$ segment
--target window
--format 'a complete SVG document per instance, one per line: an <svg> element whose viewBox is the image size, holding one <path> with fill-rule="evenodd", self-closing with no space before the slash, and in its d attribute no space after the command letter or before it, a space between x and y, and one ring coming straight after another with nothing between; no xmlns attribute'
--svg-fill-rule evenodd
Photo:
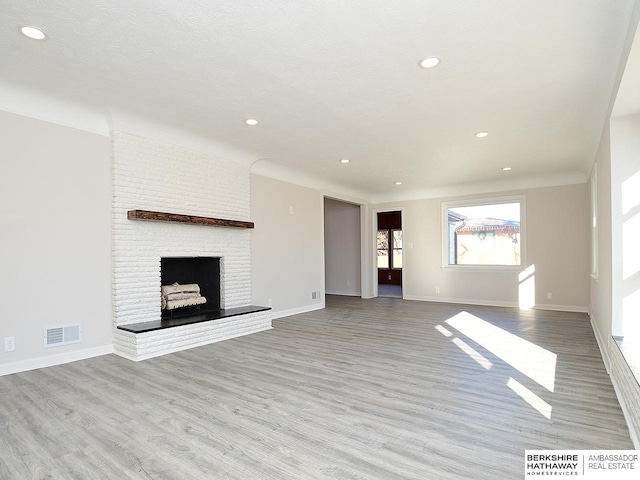
<svg viewBox="0 0 640 480"><path fill-rule="evenodd" d="M386 269L390 268L389 255L389 230L379 230L377 236L377 264L378 268Z"/></svg>
<svg viewBox="0 0 640 480"><path fill-rule="evenodd" d="M402 253L402 230L392 230L393 248L392 264L392 268L396 268L400 269L403 265L402 262L403 258Z"/></svg>
<svg viewBox="0 0 640 480"><path fill-rule="evenodd" d="M524 209L524 197L510 197L508 198L467 202L453 202L443 203L443 266L448 267L454 266L513 267L521 265L522 261L521 256L523 235L521 219Z"/></svg>
<svg viewBox="0 0 640 480"><path fill-rule="evenodd" d="M401 269L403 264L402 237L402 230L396 229L384 229L377 232L377 267L380 269Z"/></svg>

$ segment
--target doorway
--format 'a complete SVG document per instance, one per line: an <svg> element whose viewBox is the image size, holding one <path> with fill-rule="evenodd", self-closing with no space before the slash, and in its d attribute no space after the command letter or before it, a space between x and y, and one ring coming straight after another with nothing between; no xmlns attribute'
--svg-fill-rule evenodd
<svg viewBox="0 0 640 480"><path fill-rule="evenodd" d="M325 262L325 293L331 295L362 296L361 254L361 205L354 204L324 197L324 240Z"/></svg>
<svg viewBox="0 0 640 480"><path fill-rule="evenodd" d="M377 212L377 237L376 241L377 247L376 258L377 262L378 294L379 297L392 297L403 298L402 283L403 253L403 244L402 215L401 211Z"/></svg>

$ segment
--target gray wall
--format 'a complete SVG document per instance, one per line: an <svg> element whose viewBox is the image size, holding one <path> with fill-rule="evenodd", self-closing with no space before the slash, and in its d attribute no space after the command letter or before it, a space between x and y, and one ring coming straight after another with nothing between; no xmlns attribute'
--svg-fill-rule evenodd
<svg viewBox="0 0 640 480"><path fill-rule="evenodd" d="M596 335L602 348L607 345L612 334L612 264L611 223L611 165L609 129L607 125L603 133L595 161L597 168L597 223L598 227L597 244L598 253L597 268L597 277L590 278L590 314ZM604 350L606 364L608 362L608 356Z"/></svg>
<svg viewBox="0 0 640 480"><path fill-rule="evenodd" d="M360 206L328 198L324 198L324 241L325 263L325 278L326 294L361 296L361 227Z"/></svg>
<svg viewBox="0 0 640 480"><path fill-rule="evenodd" d="M0 237L0 290L3 294L3 306L0 318L0 340L4 348L4 337L15 336L16 351L6 353L0 347L0 374L68 361L110 351L112 347L111 297L110 285L111 273L110 239L111 233L110 142L107 137L14 114L0 111L0 130L2 138L2 173L0 177L0 223L2 230ZM82 327L82 343L44 349L44 327L80 323Z"/></svg>
<svg viewBox="0 0 640 480"><path fill-rule="evenodd" d="M256 227L252 232L252 300L254 304L265 305L272 301L274 318L317 309L324 307L323 244L323 197L319 191L258 175L251 174L251 218ZM312 292L320 292L317 299L312 299Z"/></svg>
<svg viewBox="0 0 640 480"><path fill-rule="evenodd" d="M519 306L520 284L517 271L453 271L442 269L441 203L454 200L485 198L496 198L513 195L524 195L526 203L526 251L524 268L535 265L535 307L562 310L587 311L589 300L589 214L588 189L586 184L579 184L470 196L420 200L373 205L377 209L403 209L404 253L404 267L403 292L406 299L456 302L511 306ZM546 299L549 291L553 299Z"/></svg>

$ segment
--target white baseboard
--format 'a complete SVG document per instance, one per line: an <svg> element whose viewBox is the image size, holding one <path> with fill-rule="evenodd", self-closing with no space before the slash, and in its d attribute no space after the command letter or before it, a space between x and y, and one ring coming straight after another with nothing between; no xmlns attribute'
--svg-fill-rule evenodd
<svg viewBox="0 0 640 480"><path fill-rule="evenodd" d="M610 376L610 360L607 346L609 342L606 342L593 319L591 315L589 315L590 321L596 340L598 346L607 372Z"/></svg>
<svg viewBox="0 0 640 480"><path fill-rule="evenodd" d="M325 293L328 295L352 296L360 297L361 296L360 292L356 291L326 291Z"/></svg>
<svg viewBox="0 0 640 480"><path fill-rule="evenodd" d="M76 361L113 353L113 344L83 350L70 352L31 359L3 365L0 365L0 376L27 371L42 368L53 366Z"/></svg>
<svg viewBox="0 0 640 480"><path fill-rule="evenodd" d="M272 319L276 319L290 316L309 312L324 309L325 307L324 302L316 304L286 310L276 311L272 311Z"/></svg>
<svg viewBox="0 0 640 480"><path fill-rule="evenodd" d="M532 308L539 310L559 311L564 312L588 313L588 308L580 306L559 305L547 304L537 304Z"/></svg>
<svg viewBox="0 0 640 480"><path fill-rule="evenodd" d="M440 297L425 297L405 294L403 298L406 300L410 300L431 302L456 304L465 305L473 305L499 307L508 307L519 308L518 302L489 301L474 299L446 298ZM587 313L588 311L587 307L563 305L537 304L532 309L543 310L568 312Z"/></svg>
<svg viewBox="0 0 640 480"><path fill-rule="evenodd" d="M429 302L468 305L492 306L499 307L518 307L517 303L512 302L490 301L486 301L474 299L445 298L441 297L428 297L409 295L405 294L403 298L407 300L424 301Z"/></svg>

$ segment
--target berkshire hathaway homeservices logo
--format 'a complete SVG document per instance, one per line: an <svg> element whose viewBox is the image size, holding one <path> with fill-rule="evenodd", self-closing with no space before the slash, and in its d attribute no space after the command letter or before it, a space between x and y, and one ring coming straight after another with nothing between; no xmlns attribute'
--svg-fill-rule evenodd
<svg viewBox="0 0 640 480"><path fill-rule="evenodd" d="M550 451L529 450L525 451L525 478L540 477L577 477L587 480L628 480L640 478L640 451L626 450L550 450Z"/></svg>

